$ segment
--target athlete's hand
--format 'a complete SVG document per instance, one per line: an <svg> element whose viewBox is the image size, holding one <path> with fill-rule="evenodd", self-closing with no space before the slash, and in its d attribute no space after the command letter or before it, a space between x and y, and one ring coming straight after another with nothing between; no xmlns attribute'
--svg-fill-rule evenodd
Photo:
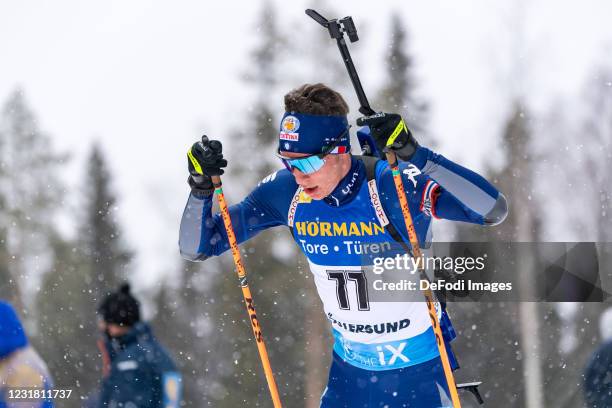
<svg viewBox="0 0 612 408"><path fill-rule="evenodd" d="M212 176L221 176L224 172L223 168L227 166L227 160L223 158L221 142L216 140L209 140L205 134L199 142L194 143L187 154L188 158L188 168L190 175L188 182L193 191L206 195L210 195L213 191Z"/></svg>
<svg viewBox="0 0 612 408"><path fill-rule="evenodd" d="M402 118L399 114L379 112L373 115L358 118L356 122L358 126L368 126L379 150L385 153L391 150L395 152L400 159L406 161L410 160L418 148L418 144Z"/></svg>

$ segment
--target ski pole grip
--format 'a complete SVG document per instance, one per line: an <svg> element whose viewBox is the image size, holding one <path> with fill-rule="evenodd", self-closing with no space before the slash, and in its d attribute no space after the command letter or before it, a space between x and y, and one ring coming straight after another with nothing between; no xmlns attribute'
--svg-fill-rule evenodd
<svg viewBox="0 0 612 408"><path fill-rule="evenodd" d="M221 187L222 185L221 179L220 176L216 175L215 176L211 176L211 179L214 187L217 188Z"/></svg>
<svg viewBox="0 0 612 408"><path fill-rule="evenodd" d="M397 158L396 153L390 150L385 153L387 161L389 165L389 167L393 168L394 167L397 165Z"/></svg>

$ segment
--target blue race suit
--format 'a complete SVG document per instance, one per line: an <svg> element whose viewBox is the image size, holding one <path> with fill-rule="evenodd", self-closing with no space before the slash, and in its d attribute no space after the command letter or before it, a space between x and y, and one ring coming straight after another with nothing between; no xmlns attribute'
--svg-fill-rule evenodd
<svg viewBox="0 0 612 408"><path fill-rule="evenodd" d="M331 194L322 200L313 200L304 193L288 170L280 170L267 177L240 203L229 208L238 243L243 242L265 229L281 225L290 226L294 239L308 260L320 298L334 335L334 361L340 361L364 372L377 371L382 375L426 363L435 364L439 355L426 305L422 302L369 302L367 294L363 292L363 250L394 241L386 226L392 223L405 241L409 242L391 173L385 161L376 163L374 179L368 182L364 163L352 156L351 169ZM502 195L482 177L420 146L411 162L400 162L400 170L419 242L431 241L431 220L437 218L481 224L495 224L505 217L505 201ZM202 260L220 254L230 247L220 214L212 215L212 197L197 197L191 193L182 218L179 244L182 255L190 260ZM348 390L345 401L357 395ZM331 377L326 396L333 392ZM341 406L335 403L323 406Z"/></svg>

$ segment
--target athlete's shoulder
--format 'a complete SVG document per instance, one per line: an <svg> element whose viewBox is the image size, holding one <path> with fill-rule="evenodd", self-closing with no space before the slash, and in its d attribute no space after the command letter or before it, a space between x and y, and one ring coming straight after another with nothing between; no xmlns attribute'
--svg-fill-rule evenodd
<svg viewBox="0 0 612 408"><path fill-rule="evenodd" d="M298 188L298 186L293 175L286 169L281 169L263 178L249 196L246 200L249 204L255 208L262 208L275 215L279 220L286 221L287 213L291 202Z"/></svg>
<svg viewBox="0 0 612 408"><path fill-rule="evenodd" d="M298 186L293 175L286 169L280 169L264 177L258 184L255 191L259 190L266 193L271 193L277 195L283 195L290 192L292 197L298 187Z"/></svg>

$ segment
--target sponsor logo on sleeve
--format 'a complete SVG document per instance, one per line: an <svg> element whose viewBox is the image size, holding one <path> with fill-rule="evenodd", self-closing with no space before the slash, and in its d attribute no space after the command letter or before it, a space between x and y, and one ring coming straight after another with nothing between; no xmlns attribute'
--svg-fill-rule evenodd
<svg viewBox="0 0 612 408"><path fill-rule="evenodd" d="M275 180L275 179L277 175L278 171L275 172L269 175L262 179L258 185L259 185L270 182L271 181Z"/></svg>
<svg viewBox="0 0 612 408"><path fill-rule="evenodd" d="M388 218L387 218L381 203L379 194L376 185L375 180L370 180L368 183L369 196L377 218L383 227L389 224Z"/></svg>
<svg viewBox="0 0 612 408"><path fill-rule="evenodd" d="M296 191L293 197L289 207L288 214L288 220L287 224L290 228L294 226L295 213L296 213L297 206L300 202L300 199L302 195L302 189L300 186Z"/></svg>
<svg viewBox="0 0 612 408"><path fill-rule="evenodd" d="M402 172L412 183L415 188L417 187L417 182L415 178L415 176L416 176L422 173L421 172L418 168L418 167L413 164L409 164L407 168L402 171Z"/></svg>

